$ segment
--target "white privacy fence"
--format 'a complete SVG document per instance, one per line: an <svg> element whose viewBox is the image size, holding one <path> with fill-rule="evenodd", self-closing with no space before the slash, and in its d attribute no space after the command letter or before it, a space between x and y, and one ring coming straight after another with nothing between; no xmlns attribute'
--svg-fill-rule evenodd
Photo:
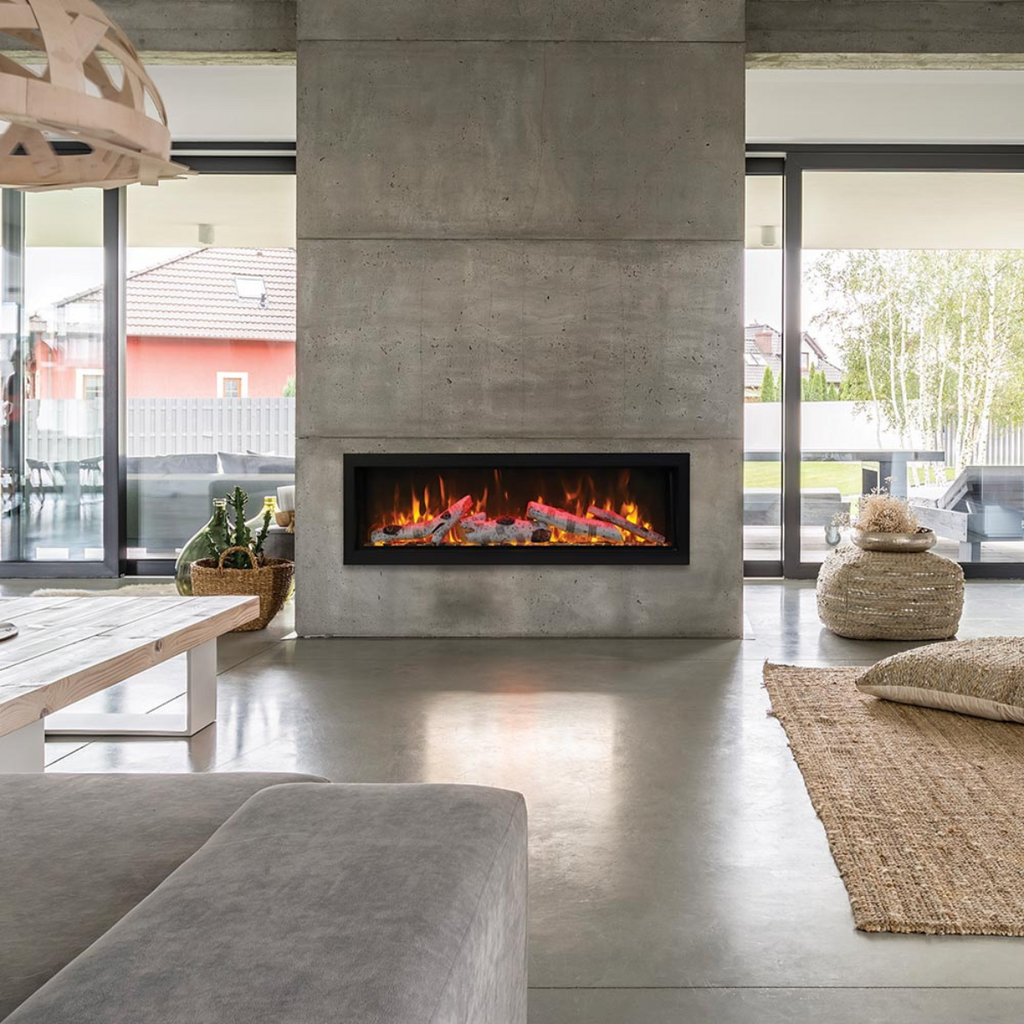
<svg viewBox="0 0 1024 1024"><path fill-rule="evenodd" d="M266 454L293 455L295 447L295 398L251 398L235 399L200 398L196 399L128 399L126 428L128 457L173 454L253 451Z"/></svg>
<svg viewBox="0 0 1024 1024"><path fill-rule="evenodd" d="M801 405L801 437L803 447L807 449L833 451L869 449L898 449L906 447L901 441L898 433L870 417L867 411L854 402L806 402ZM749 451L781 451L782 404L752 402L744 404L745 448Z"/></svg>
<svg viewBox="0 0 1024 1024"><path fill-rule="evenodd" d="M863 404L850 402L808 402L801 405L801 438L804 449L835 451L869 449L873 448L898 450L909 447L933 447L931 439L911 445L889 426L873 417ZM745 447L750 452L780 451L782 408L781 403L746 403L744 407ZM1024 425L1017 426L992 427L989 432L985 465L1024 465ZM947 465L953 466L958 445L957 428L954 422L945 428L934 447L945 451Z"/></svg>
<svg viewBox="0 0 1024 1024"><path fill-rule="evenodd" d="M983 464L994 466L999 465L1024 465L1024 425L1013 427L992 427L989 431L986 457ZM945 449L948 463L952 464L958 445L957 429L956 424L952 423L944 430L942 445Z"/></svg>
<svg viewBox="0 0 1024 1024"><path fill-rule="evenodd" d="M295 398L193 399L136 398L127 400L127 456L251 451L293 456L295 447ZM102 400L35 399L25 402L25 450L27 459L51 464L95 458L102 456Z"/></svg>

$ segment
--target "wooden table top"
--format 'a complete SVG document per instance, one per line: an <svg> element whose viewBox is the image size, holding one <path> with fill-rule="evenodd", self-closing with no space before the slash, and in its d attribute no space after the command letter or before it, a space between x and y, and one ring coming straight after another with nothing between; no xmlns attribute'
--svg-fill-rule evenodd
<svg viewBox="0 0 1024 1024"><path fill-rule="evenodd" d="M255 618L259 612L258 597L216 597L189 598L175 597L40 597L0 598L0 621L11 621L19 628L19 636L0 643L0 737L219 636Z"/></svg>

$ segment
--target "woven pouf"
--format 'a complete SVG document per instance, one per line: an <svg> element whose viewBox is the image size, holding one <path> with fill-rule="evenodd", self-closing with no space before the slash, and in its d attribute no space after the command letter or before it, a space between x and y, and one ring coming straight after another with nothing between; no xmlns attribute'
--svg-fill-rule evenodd
<svg viewBox="0 0 1024 1024"><path fill-rule="evenodd" d="M840 547L828 555L820 569L817 582L817 601L820 620L832 632L845 637L857 639L914 640L948 639L954 636L958 628L964 600L964 578L962 568L955 562L931 553L895 553L867 551L851 545Z"/></svg>

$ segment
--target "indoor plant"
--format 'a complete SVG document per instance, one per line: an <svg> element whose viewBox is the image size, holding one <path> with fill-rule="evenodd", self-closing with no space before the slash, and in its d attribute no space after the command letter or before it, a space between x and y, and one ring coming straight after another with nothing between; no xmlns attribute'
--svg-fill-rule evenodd
<svg viewBox="0 0 1024 1024"><path fill-rule="evenodd" d="M283 559L267 558L263 550L272 517L271 511L265 511L255 537L244 517L248 496L240 487L236 487L226 500L233 513L233 522L228 518L227 507L223 508L223 518L216 515L204 535L208 557L193 562L191 576L194 596L237 595L254 595L260 597L260 616L234 631L249 631L263 629L280 610L288 594L294 571L294 563Z"/></svg>
<svg viewBox="0 0 1024 1024"><path fill-rule="evenodd" d="M859 510L851 536L853 543L865 550L899 552L918 552L928 550L937 542L933 531L920 526L906 499L895 497L885 491L877 489L861 498Z"/></svg>
<svg viewBox="0 0 1024 1024"><path fill-rule="evenodd" d="M210 554L208 535L212 530L225 536L229 525L226 512L227 498L213 499L213 513L209 521L196 532L181 549L175 564L175 582L179 595L186 596L193 596L191 576L193 562Z"/></svg>

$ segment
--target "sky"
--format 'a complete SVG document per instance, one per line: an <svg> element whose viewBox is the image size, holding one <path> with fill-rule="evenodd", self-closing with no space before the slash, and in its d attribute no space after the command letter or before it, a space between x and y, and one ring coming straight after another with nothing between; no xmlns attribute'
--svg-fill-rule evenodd
<svg viewBox="0 0 1024 1024"><path fill-rule="evenodd" d="M47 306L75 294L99 286L103 280L103 250L99 247L29 247L26 251L25 279L26 285L26 309L30 315L44 311ZM190 250L179 248L135 247L127 250L127 268L129 273L167 261Z"/></svg>
<svg viewBox="0 0 1024 1024"><path fill-rule="evenodd" d="M782 249L745 249L745 289L744 324L763 323L782 331ZM803 319L805 328L824 349L829 360L840 365L838 340L829 329L813 322L814 317L826 309L827 303L823 295L805 282L802 292ZM804 250L803 257L805 263L818 255L818 250Z"/></svg>

